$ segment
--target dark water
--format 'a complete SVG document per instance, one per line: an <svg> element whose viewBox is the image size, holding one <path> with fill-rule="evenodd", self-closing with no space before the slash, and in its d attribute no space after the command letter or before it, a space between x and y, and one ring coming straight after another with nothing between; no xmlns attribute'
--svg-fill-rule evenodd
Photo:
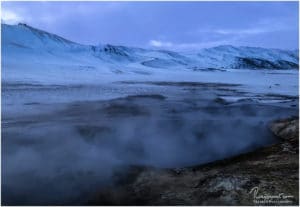
<svg viewBox="0 0 300 207"><path fill-rule="evenodd" d="M235 102L228 102L219 96L246 95L229 86L191 85L177 85L172 93L138 94L108 101L74 101L63 104L48 104L44 111L45 104L34 102L24 104L24 110L36 110L40 113L25 113L25 115L7 116L5 112L8 106L3 106L2 133L2 205L65 205L84 204L94 192L109 185L113 185L118 173L126 171L127 167L133 165L152 166L162 168L182 167L202 164L240 154L277 141L268 130L268 123L273 120L299 114L296 106L291 106L298 102L294 97L283 97L282 102L274 104L263 104L248 98Z"/></svg>

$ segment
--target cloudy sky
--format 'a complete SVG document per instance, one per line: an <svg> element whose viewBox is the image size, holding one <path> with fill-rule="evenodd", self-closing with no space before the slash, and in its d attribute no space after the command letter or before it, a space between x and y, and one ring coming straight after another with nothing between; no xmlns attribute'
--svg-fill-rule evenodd
<svg viewBox="0 0 300 207"><path fill-rule="evenodd" d="M291 49L298 49L298 2L46 2L2 2L2 21L9 24L14 24L18 22L24 22L30 25L59 35L76 42L95 45L101 43L107 43L119 45L160 48L178 50L189 50L226 44Z"/></svg>

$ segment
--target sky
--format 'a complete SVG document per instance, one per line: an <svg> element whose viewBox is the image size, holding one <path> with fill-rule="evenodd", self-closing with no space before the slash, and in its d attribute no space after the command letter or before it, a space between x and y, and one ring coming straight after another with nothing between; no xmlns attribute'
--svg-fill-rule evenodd
<svg viewBox="0 0 300 207"><path fill-rule="evenodd" d="M2 2L1 15L2 22L9 24L15 24L19 22L27 23L32 26L61 36L65 38L79 43L92 45L105 44L121 45L148 48L176 50L191 50L222 45L249 46L288 49L298 49L298 2L52 2L43 1L39 2Z"/></svg>

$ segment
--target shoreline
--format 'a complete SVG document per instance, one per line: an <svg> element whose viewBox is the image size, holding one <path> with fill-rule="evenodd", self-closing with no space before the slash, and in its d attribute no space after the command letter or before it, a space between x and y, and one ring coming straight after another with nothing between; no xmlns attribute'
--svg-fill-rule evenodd
<svg viewBox="0 0 300 207"><path fill-rule="evenodd" d="M298 172L299 165L298 160L299 152L298 147L299 119L294 117L273 122L269 128L280 140L278 143L243 154L198 166L176 169L134 168L128 183L114 186L110 189L101 191L94 197L94 200L90 200L89 205L299 205ZM256 190L256 195L253 194L252 189ZM287 124L283 126L285 121ZM281 197L277 198L279 194Z"/></svg>

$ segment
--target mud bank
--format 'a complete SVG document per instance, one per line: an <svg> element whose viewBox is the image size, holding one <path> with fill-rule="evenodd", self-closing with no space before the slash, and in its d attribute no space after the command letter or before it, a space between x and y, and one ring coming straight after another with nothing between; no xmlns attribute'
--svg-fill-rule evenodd
<svg viewBox="0 0 300 207"><path fill-rule="evenodd" d="M276 144L228 159L222 160L199 166L185 168L169 169L158 169L152 168L132 167L131 173L120 182L119 185L111 187L111 189L100 191L89 204L94 205L299 205L299 181L298 172L299 164L298 160L299 154L298 147L299 121L296 117L292 118L280 120L270 123L270 130L277 136L280 141Z"/></svg>

